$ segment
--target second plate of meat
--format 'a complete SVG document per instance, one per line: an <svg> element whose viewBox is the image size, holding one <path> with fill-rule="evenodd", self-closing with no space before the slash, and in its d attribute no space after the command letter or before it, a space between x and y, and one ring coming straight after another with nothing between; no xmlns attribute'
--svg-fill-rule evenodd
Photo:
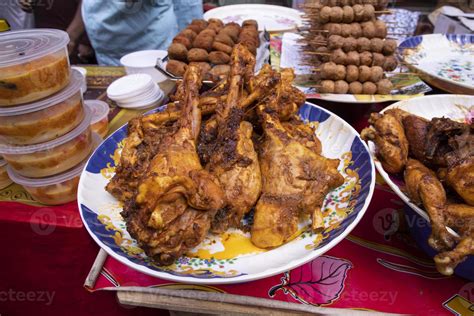
<svg viewBox="0 0 474 316"><path fill-rule="evenodd" d="M294 75L292 69L283 69L280 73L266 66L257 74L253 74L254 58L244 47L237 45L232 54L232 68L229 78L210 91L202 92L199 68L189 66L173 98L174 102L165 108L135 119L107 138L91 157L81 177L78 193L78 202L82 218L93 239L115 259L141 272L172 281L209 284L235 283L256 280L290 270L319 256L340 242L360 221L371 199L375 181L374 165L367 148L353 128L337 116L313 104L305 103L298 90L291 85Z"/></svg>

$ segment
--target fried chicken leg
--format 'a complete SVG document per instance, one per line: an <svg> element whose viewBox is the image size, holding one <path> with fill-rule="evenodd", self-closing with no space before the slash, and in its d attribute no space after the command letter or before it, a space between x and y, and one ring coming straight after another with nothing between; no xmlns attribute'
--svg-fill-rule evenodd
<svg viewBox="0 0 474 316"><path fill-rule="evenodd" d="M445 191L441 183L437 178L435 173L418 161L413 159L408 159L404 176L408 196L412 199L415 204L423 205L429 215L432 228L432 232L428 242L432 248L439 251L452 248L455 241L452 235L446 229L445 215L447 199Z"/></svg>
<svg viewBox="0 0 474 316"><path fill-rule="evenodd" d="M180 127L174 134L170 134L160 143L158 151L151 161L145 174L140 181L135 198L126 204L122 213L127 223L127 229L149 256L153 257L160 264L168 265L191 248L198 245L208 233L210 222L216 211L224 206L224 195L216 179L208 172L202 168L196 150L201 121L201 114L198 104L199 92L201 81L199 68L190 65L184 76L184 104L181 118L177 123Z"/></svg>
<svg viewBox="0 0 474 316"><path fill-rule="evenodd" d="M221 233L231 227L238 227L244 215L249 212L259 197L261 190L261 176L258 158L251 138L253 128L250 123L243 120L245 105L241 102L245 76L249 68L253 69L255 62L254 56L249 52L245 46L239 44L234 47L231 58L232 62L229 88L226 102L224 108L216 117L217 125L217 135L207 168L210 172L218 178L221 185L225 190L225 197L227 201L227 206L218 212L212 224L212 232Z"/></svg>
<svg viewBox="0 0 474 316"><path fill-rule="evenodd" d="M323 218L321 210L324 199L328 192L343 184L344 180L342 176L338 171L339 159L328 159L320 155L316 146L306 147L299 137L292 136L280 122L277 115L262 105L259 108L263 126L265 138L260 149L259 157L263 180L262 194L257 203L251 233L253 242L257 247L267 248L279 246L294 236L297 231L299 217L304 214L312 216L312 228L315 230L323 226Z"/></svg>
<svg viewBox="0 0 474 316"><path fill-rule="evenodd" d="M374 141L377 149L377 155L384 169L389 173L398 173L403 171L408 158L408 141L406 137L403 125L401 121L402 117L400 110L395 109L393 110L389 110L383 114L375 113L371 114L369 121L373 126L365 129L362 131L361 136L365 141L369 140Z"/></svg>

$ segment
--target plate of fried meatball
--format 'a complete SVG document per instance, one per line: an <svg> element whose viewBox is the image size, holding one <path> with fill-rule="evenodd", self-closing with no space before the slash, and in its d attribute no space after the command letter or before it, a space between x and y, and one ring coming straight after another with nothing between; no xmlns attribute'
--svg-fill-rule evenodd
<svg viewBox="0 0 474 316"><path fill-rule="evenodd" d="M170 73L178 77L182 77L189 65L197 65L201 70L204 79L215 80L227 76L230 70L230 57L233 47L239 43L244 44L252 54L256 56L257 63L256 70L259 70L264 61L268 56L265 47L268 47L268 43L264 38L263 33L258 31L258 23L254 20L245 20L240 24L233 22L225 23L221 20L212 18L207 21L202 19L196 19L175 37L168 49L168 61L161 63L161 67L166 69Z"/></svg>

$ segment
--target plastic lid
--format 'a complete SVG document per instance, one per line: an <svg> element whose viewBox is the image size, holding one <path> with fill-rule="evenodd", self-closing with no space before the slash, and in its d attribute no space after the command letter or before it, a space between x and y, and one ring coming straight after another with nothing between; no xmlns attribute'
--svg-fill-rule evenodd
<svg viewBox="0 0 474 316"><path fill-rule="evenodd" d="M45 150L51 149L63 144L75 138L86 130L90 125L92 114L90 110L86 107L84 107L85 116L82 122L74 129L68 133L60 137L50 141L43 143L25 146L14 146L10 145L0 144L0 154L11 154L15 155L22 154L29 154Z"/></svg>
<svg viewBox="0 0 474 316"><path fill-rule="evenodd" d="M25 114L41 110L55 105L66 100L71 97L75 94L80 91L82 85L83 79L82 75L79 71L75 70L71 70L71 74L70 83L64 89L57 93L45 99L32 103L22 105L18 106L8 107L0 107L0 116L13 116Z"/></svg>
<svg viewBox="0 0 474 316"><path fill-rule="evenodd" d="M109 106L106 102L98 100L85 100L84 102L87 107L91 110L92 115L91 124L95 124L103 119L108 116L109 110Z"/></svg>
<svg viewBox="0 0 474 316"><path fill-rule="evenodd" d="M30 178L20 175L13 170L10 166L7 166L7 172L12 181L18 184L31 187L41 187L51 185L59 184L63 182L67 181L81 174L87 162L89 157L88 157L75 167L63 173L56 175L48 177L42 178ZM93 132L92 137L95 149L101 143L102 139L98 134L94 133Z"/></svg>
<svg viewBox="0 0 474 316"><path fill-rule="evenodd" d="M125 76L114 81L107 89L107 94L111 99L125 97L132 97L138 95L147 90L154 84L153 80L151 76L147 74L133 74Z"/></svg>
<svg viewBox="0 0 474 316"><path fill-rule="evenodd" d="M15 31L0 33L0 67L5 67L20 64L48 55L66 47L69 42L69 37L67 33L61 30L53 29L29 29L25 30Z"/></svg>

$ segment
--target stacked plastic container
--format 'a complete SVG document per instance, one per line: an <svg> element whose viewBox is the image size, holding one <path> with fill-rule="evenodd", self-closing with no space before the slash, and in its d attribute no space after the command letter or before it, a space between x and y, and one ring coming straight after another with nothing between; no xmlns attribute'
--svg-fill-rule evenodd
<svg viewBox="0 0 474 316"><path fill-rule="evenodd" d="M68 55L67 46L69 38L66 32L50 29L33 29L0 34L0 156L0 189L9 184L3 171L6 169L11 180L23 186L36 201L51 205L62 204L76 199L78 179L85 162L101 139L91 129L92 112L85 106L81 92L82 76L77 70L71 70Z"/></svg>

